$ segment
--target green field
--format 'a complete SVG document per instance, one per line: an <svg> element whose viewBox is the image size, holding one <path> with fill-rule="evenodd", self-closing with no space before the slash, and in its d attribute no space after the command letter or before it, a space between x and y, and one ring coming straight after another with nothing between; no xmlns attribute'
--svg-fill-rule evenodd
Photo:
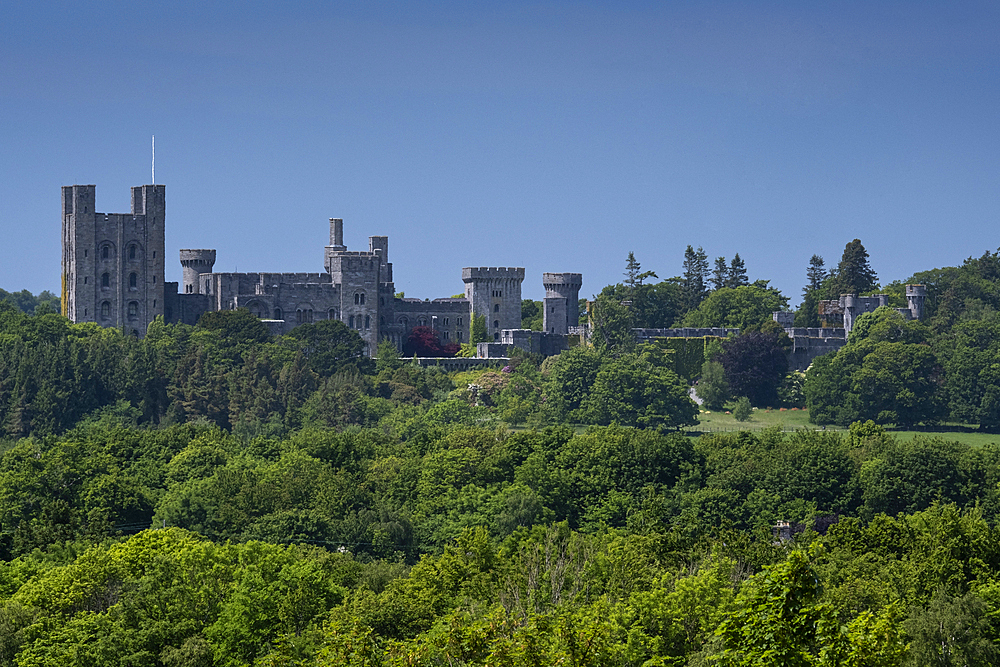
<svg viewBox="0 0 1000 667"><path fill-rule="evenodd" d="M755 410L750 420L745 422L738 422L733 415L723 411L702 412L699 416L699 424L683 429L688 435L697 436L704 433L733 432L745 430L758 431L778 425L788 432L803 428L823 431L824 427L810 423L808 410ZM938 437L950 441L955 441L971 446L980 447L990 443L1000 443L1000 434L981 432L972 427L959 424L944 424L937 427L917 431L888 429L896 438L911 439L917 435ZM843 432L847 429L828 425L825 430Z"/></svg>

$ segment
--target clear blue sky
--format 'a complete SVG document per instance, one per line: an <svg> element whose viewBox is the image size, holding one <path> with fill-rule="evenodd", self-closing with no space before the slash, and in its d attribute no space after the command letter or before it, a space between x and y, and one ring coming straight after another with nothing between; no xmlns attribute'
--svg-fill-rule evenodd
<svg viewBox="0 0 1000 667"><path fill-rule="evenodd" d="M587 296L620 279L628 251L662 278L679 275L685 245L703 246L710 258L741 253L752 279L767 278L797 304L809 258L815 252L835 266L848 240L861 238L883 283L1000 247L1000 5L994 2L301 2L105 2L8 2L0 18L0 288L59 289L60 185L96 183L98 211L128 212L129 187L150 182L150 137L156 134L156 180L167 187L167 248L172 259L180 248L217 248L217 270L321 271L329 217L344 217L347 246L365 250L369 234L388 234L397 288L420 298L459 293L461 266L525 266L524 297L542 298L542 271L582 271ZM180 279L180 264L168 261L167 280Z"/></svg>

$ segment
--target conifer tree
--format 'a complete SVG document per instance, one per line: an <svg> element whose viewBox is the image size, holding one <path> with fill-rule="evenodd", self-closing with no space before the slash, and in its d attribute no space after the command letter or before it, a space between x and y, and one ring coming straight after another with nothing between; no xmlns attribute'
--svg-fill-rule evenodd
<svg viewBox="0 0 1000 667"><path fill-rule="evenodd" d="M728 267L726 259L723 255L715 259L713 271L709 280L712 284L713 291L726 286L726 282L728 274Z"/></svg>
<svg viewBox="0 0 1000 667"><path fill-rule="evenodd" d="M736 253L730 264L726 279L726 287L735 288L741 286L748 285L749 283L744 261L740 257L738 253Z"/></svg>
<svg viewBox="0 0 1000 667"><path fill-rule="evenodd" d="M836 298L841 294L863 294L877 288L878 279L869 262L869 255L859 239L855 239L846 245L841 261L837 268L835 276L828 294L829 298Z"/></svg>
<svg viewBox="0 0 1000 667"><path fill-rule="evenodd" d="M685 251L683 281L683 298L686 311L695 310L707 294L706 282L709 272L709 267L707 256L702 247L695 250L689 244Z"/></svg>

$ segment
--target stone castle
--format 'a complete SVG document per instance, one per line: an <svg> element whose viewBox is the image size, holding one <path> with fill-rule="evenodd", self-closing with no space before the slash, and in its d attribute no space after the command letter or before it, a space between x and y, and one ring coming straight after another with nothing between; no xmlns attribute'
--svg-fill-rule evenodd
<svg viewBox="0 0 1000 667"><path fill-rule="evenodd" d="M95 185L75 185L62 187L62 313L74 322L93 322L141 336L157 315L167 322L194 324L204 312L245 308L265 322L273 334L283 334L302 324L328 319L342 321L363 338L367 354L373 355L380 340L390 340L401 350L411 329L420 325L434 329L442 343L469 343L473 317L485 316L489 337L496 343L480 348L482 356L500 356L495 346L531 335L521 330L521 285L526 274L522 267L463 267L464 297L427 300L396 297L386 236L370 236L368 251L349 251L343 241L343 219L330 218L330 244L325 247L323 273L255 273L213 272L216 249L182 249L179 256L183 271L182 284L164 281L165 186L147 185L132 188L132 213L106 214L95 211ZM568 331L579 324L578 299L583 277L578 273L544 273L544 332L535 332L535 345L548 350L564 347Z"/></svg>

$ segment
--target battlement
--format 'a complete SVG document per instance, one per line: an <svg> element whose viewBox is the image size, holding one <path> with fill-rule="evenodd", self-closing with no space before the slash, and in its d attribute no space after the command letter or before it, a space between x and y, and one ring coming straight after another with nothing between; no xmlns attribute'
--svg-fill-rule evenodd
<svg viewBox="0 0 1000 667"><path fill-rule="evenodd" d="M906 296L926 296L927 290L925 285L917 284L912 285L905 285L906 292Z"/></svg>
<svg viewBox="0 0 1000 667"><path fill-rule="evenodd" d="M525 274L525 269L522 267L464 267L462 270L462 276L463 282L482 281L501 279L510 279L523 281Z"/></svg>
<svg viewBox="0 0 1000 667"><path fill-rule="evenodd" d="M543 273L543 286L547 289L552 289L558 286L564 286L579 289L582 285L582 274L578 273Z"/></svg>

